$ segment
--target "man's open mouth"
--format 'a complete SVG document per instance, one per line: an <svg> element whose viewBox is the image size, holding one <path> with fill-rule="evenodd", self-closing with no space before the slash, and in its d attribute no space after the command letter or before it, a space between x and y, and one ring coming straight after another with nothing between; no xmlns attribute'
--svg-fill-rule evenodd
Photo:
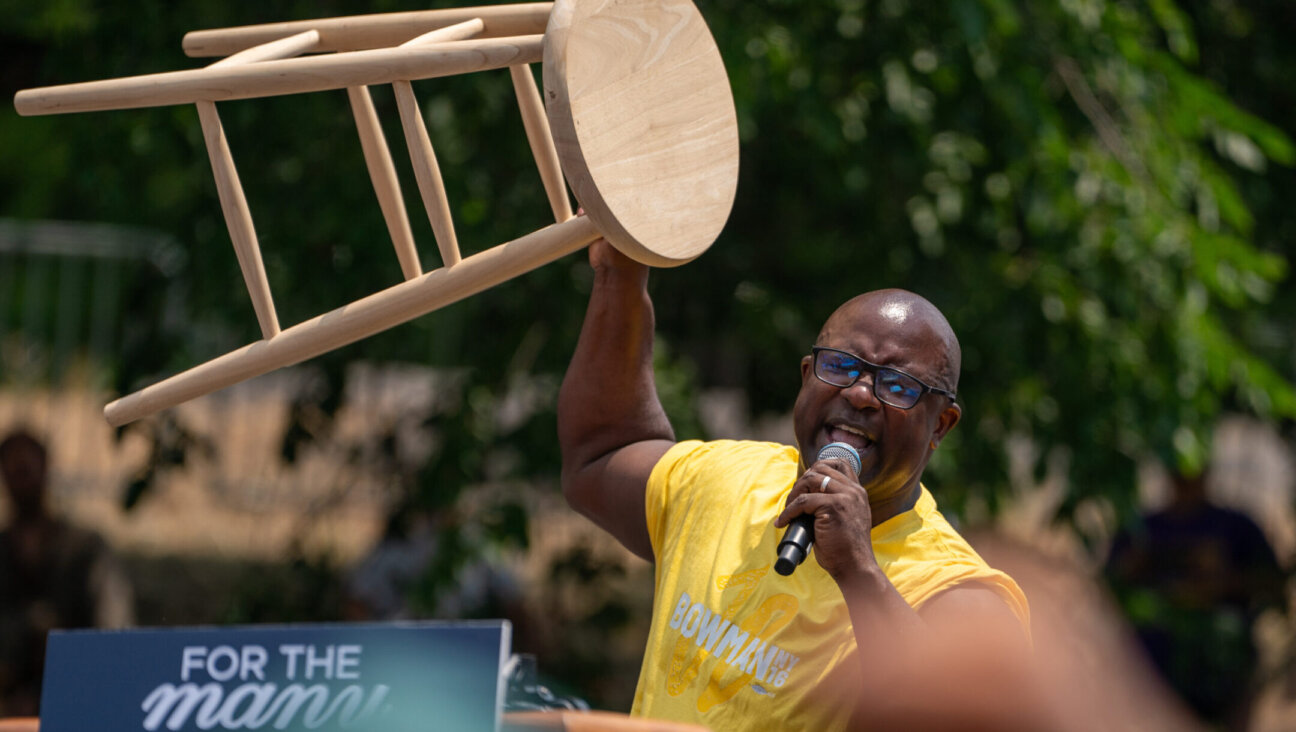
<svg viewBox="0 0 1296 732"><path fill-rule="evenodd" d="M850 445L861 451L865 450L873 446L874 442L873 436L862 428L846 424L831 424L827 425L827 434L830 440L836 442L842 442Z"/></svg>

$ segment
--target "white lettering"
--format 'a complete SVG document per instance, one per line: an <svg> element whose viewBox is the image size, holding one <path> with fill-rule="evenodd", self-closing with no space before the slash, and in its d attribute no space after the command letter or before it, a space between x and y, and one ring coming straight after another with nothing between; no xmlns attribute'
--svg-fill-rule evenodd
<svg viewBox="0 0 1296 732"><path fill-rule="evenodd" d="M215 713L222 700L222 687L212 682L201 687L192 683L187 683L177 686L165 682L147 696L140 707L147 714L142 726L147 730L156 730L171 712L167 727L172 730L177 730L184 726L196 707L201 703L200 716L208 717Z"/></svg>
<svg viewBox="0 0 1296 732"><path fill-rule="evenodd" d="M333 699L324 713L315 718L309 716L304 720L308 727L314 728L321 725L338 712L339 720L354 718L363 702L363 694L358 686L352 685L346 687Z"/></svg>
<svg viewBox="0 0 1296 732"><path fill-rule="evenodd" d="M318 684L305 688L298 684L294 684L287 687L281 692L280 699L276 699L276 706L281 698L283 702L283 708L276 720L274 726L279 729L284 729L291 723L296 713L309 698L310 704L304 716L308 718L320 714L328 698L327 688L322 684Z"/></svg>
<svg viewBox="0 0 1296 732"><path fill-rule="evenodd" d="M350 720L344 719L340 720L344 726L352 723L370 718L377 714L379 707L385 700L390 687L380 684L372 689L369 700L356 716Z"/></svg>
<svg viewBox="0 0 1296 732"><path fill-rule="evenodd" d="M303 722L308 728L313 729L322 725L333 712L336 704L330 704L326 687L322 685L311 686L311 691L320 690L319 695L314 695L303 716Z"/></svg>
<svg viewBox="0 0 1296 732"><path fill-rule="evenodd" d="M190 681L194 671L202 671L212 680L222 682L232 680L237 673L240 681L245 681L251 676L263 681L265 677L265 668L268 658L268 654L265 648L257 645L241 646L238 650L227 644L210 649L204 646L188 646L183 648L180 679L185 682Z"/></svg>
<svg viewBox="0 0 1296 732"><path fill-rule="evenodd" d="M146 715L142 728L151 732L163 726L170 730L195 727L201 730L210 730L219 727L230 730L244 729L253 730L262 729L273 719L273 728L282 730L291 727L317 728L335 719L340 726L349 727L379 715L391 688L380 684L367 691L361 686L353 684L342 688L333 698L324 683L305 687L300 682L278 689L275 684L242 684L225 696L223 687L214 683L201 685L189 683L178 686L165 682L155 688L140 705Z"/></svg>
<svg viewBox="0 0 1296 732"><path fill-rule="evenodd" d="M249 673L258 680L265 681L264 668L268 658L268 653L264 647L258 645L242 646L241 651L240 681L247 681Z"/></svg>
<svg viewBox="0 0 1296 732"><path fill-rule="evenodd" d="M230 680L238 671L239 655L233 648L227 645L222 645L213 649L208 656L206 666L208 674L213 680L221 682ZM226 669L220 670L220 659L228 659L228 665Z"/></svg>
<svg viewBox="0 0 1296 732"><path fill-rule="evenodd" d="M678 629L683 619L684 612L688 609L691 599L687 592L683 592L672 616L669 625L670 629Z"/></svg>
<svg viewBox="0 0 1296 732"><path fill-rule="evenodd" d="M305 678L310 679L314 678L314 672L317 668L322 669L324 678L331 679L333 675L334 646L325 646L325 653L321 656L316 656L316 646L308 646L307 650L305 666L306 671Z"/></svg>
<svg viewBox="0 0 1296 732"><path fill-rule="evenodd" d="M351 680L358 679L360 675L358 669L362 647L358 645L343 645L338 647L336 674L337 679Z"/></svg>
<svg viewBox="0 0 1296 732"><path fill-rule="evenodd" d="M731 663L742 669L744 673L749 674L753 673L754 663L754 654L760 653L764 648L767 642L759 637L751 639L743 649L737 660Z"/></svg>
<svg viewBox="0 0 1296 732"><path fill-rule="evenodd" d="M786 684L791 671L800 658L764 639L744 630L708 607L702 602L696 602L686 593L682 592L669 623L670 628L679 630L682 639L693 639L694 644L760 683L781 686Z"/></svg>
<svg viewBox="0 0 1296 732"><path fill-rule="evenodd" d="M298 684L293 684L286 687L278 694L274 698L267 708L254 718L249 727L253 729L262 729L270 719L280 711L280 707L302 693L302 687Z"/></svg>
<svg viewBox="0 0 1296 732"><path fill-rule="evenodd" d="M731 625L722 638L716 649L715 655L718 657L725 654L726 650L732 649L725 661L731 665L749 636L749 632L741 631L737 625Z"/></svg>
<svg viewBox="0 0 1296 732"><path fill-rule="evenodd" d="M227 729L252 728L268 704L274 699L276 688L275 684L243 684L238 687L225 699L213 721ZM247 708L240 714L236 714L239 706L245 698L249 700Z"/></svg>
<svg viewBox="0 0 1296 732"><path fill-rule="evenodd" d="M725 620L717 613L712 613L709 622L704 621L696 637L696 644L710 652L730 625L729 621Z"/></svg>
<svg viewBox="0 0 1296 732"><path fill-rule="evenodd" d="M287 657L286 677L290 680L295 679L296 669L296 658L305 653L305 646L296 644L292 645L280 645L279 652Z"/></svg>
<svg viewBox="0 0 1296 732"><path fill-rule="evenodd" d="M185 646L182 652L182 658L181 681L189 681L189 671L192 669L200 669L204 668L204 663L203 658L206 654L207 648L203 646Z"/></svg>
<svg viewBox="0 0 1296 732"><path fill-rule="evenodd" d="M697 631L700 625L700 621L703 613L711 614L701 603L695 603L689 610L684 622L682 632L683 638L687 639L692 637Z"/></svg>
<svg viewBox="0 0 1296 732"><path fill-rule="evenodd" d="M760 681L765 681L771 670L772 666L772 662L779 651L778 646L770 645L764 653L757 652L755 678Z"/></svg>

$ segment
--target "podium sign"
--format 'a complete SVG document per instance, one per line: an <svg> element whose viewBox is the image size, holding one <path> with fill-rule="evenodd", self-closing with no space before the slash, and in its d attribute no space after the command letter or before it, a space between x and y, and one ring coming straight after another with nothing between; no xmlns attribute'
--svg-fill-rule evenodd
<svg viewBox="0 0 1296 732"><path fill-rule="evenodd" d="M314 625L160 630L51 632L48 642L41 710L41 732L237 730L340 730L372 732L497 731L505 689L501 669L511 646L508 621L374 625Z"/></svg>

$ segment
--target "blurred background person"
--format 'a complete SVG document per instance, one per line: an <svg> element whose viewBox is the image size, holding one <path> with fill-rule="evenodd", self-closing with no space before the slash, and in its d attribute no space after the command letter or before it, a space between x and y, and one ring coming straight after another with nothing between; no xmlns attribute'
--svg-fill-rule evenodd
<svg viewBox="0 0 1296 732"><path fill-rule="evenodd" d="M1175 472L1171 477L1171 501L1165 508L1145 515L1116 536L1105 568L1113 589L1120 599L1150 660L1163 677L1204 720L1228 729L1245 730L1249 723L1249 711L1257 686L1256 672L1259 656L1252 632L1256 618L1267 609L1283 607L1285 576L1262 530L1246 514L1213 504L1207 493L1207 470L1194 474Z"/></svg>
<svg viewBox="0 0 1296 732"><path fill-rule="evenodd" d="M120 627L133 623L132 591L123 569L106 543L96 533L72 525L50 514L47 507L48 456L43 444L29 433L19 430L0 441L0 468L9 501L9 524L0 534L0 716L35 716L39 706L46 636L50 630L59 628Z"/></svg>

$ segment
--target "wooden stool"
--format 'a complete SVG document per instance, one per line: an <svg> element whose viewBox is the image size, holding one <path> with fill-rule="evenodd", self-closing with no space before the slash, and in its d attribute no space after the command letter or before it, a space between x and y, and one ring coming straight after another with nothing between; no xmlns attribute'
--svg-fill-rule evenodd
<svg viewBox="0 0 1296 732"><path fill-rule="evenodd" d="M352 343L525 273L605 237L623 253L651 266L675 266L699 256L716 239L731 210L737 182L738 148L736 117L723 63L703 19L689 0L560 0L549 2L330 18L191 32L182 41L189 56L223 58L205 68L25 90L14 97L18 113L29 115L196 104L229 232L264 338L112 402L104 409L108 422L116 427L213 391ZM302 323L280 329L250 213L216 108L216 102L346 88L367 166L405 281ZM508 67L530 143L556 224L470 256L461 257L438 162L409 81ZM421 269L394 167L367 86L392 83L418 186L441 255L441 266L426 273ZM545 94L543 104L529 65L542 60ZM588 217L573 217L563 173Z"/></svg>

